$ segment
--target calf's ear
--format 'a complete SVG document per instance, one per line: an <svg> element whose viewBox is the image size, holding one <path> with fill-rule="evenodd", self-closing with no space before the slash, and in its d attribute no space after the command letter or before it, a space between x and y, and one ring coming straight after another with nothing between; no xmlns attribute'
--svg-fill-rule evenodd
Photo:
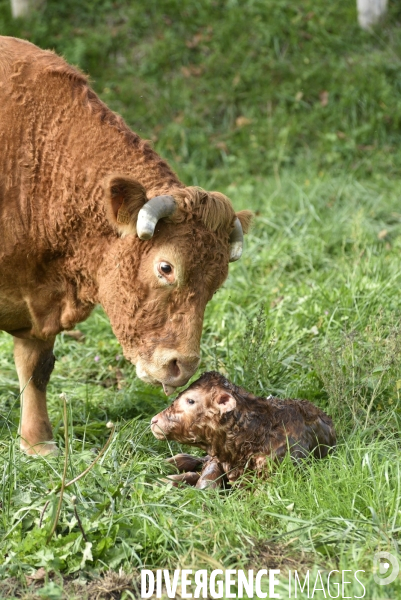
<svg viewBox="0 0 401 600"><path fill-rule="evenodd" d="M147 201L146 191L142 185L134 179L124 175L112 175L106 179L104 184L106 213L109 221L118 232L122 235L135 234L138 214L140 210Z"/></svg>
<svg viewBox="0 0 401 600"><path fill-rule="evenodd" d="M217 395L216 399L216 403L219 410L220 414L224 414L225 413L230 412L236 408L236 402L235 398L226 392L222 392Z"/></svg>

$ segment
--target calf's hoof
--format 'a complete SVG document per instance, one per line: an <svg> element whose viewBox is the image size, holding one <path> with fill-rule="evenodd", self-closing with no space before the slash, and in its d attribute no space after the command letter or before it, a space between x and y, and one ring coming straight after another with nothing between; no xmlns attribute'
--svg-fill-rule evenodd
<svg viewBox="0 0 401 600"><path fill-rule="evenodd" d="M214 489L219 488L224 486L224 482L226 478L224 470L221 464L218 460L214 458L209 460L205 462L201 473L195 487L198 489Z"/></svg>
<svg viewBox="0 0 401 600"><path fill-rule="evenodd" d="M223 487L223 483L222 483L221 479L215 480L199 478L196 484L196 489L215 489Z"/></svg>
<svg viewBox="0 0 401 600"><path fill-rule="evenodd" d="M180 484L184 484L189 485L194 487L199 479L200 476L199 473L193 472L184 473L173 475L169 475L165 481L172 484L174 488L175 487L179 487Z"/></svg>

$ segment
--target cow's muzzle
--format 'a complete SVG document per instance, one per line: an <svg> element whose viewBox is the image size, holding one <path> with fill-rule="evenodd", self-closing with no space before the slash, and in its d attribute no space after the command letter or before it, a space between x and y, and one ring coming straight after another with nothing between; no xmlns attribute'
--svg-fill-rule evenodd
<svg viewBox="0 0 401 600"><path fill-rule="evenodd" d="M172 394L177 387L184 386L196 371L200 361L200 356L196 353L185 355L170 349L165 350L161 349L157 349L149 362L142 357L140 357L136 364L137 376L144 381L156 385L162 385L167 396Z"/></svg>

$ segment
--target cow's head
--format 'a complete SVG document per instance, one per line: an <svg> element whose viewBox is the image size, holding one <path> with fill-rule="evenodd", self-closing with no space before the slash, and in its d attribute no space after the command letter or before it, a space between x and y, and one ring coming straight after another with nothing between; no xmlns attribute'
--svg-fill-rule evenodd
<svg viewBox="0 0 401 600"><path fill-rule="evenodd" d="M147 382L162 385L167 394L172 393L175 388L186 384L197 368L200 360L200 342L205 305L228 276L228 263L239 259L242 251L242 234L247 231L252 215L249 211L235 213L229 199L217 192L208 193L198 188L191 187L169 190L169 194L148 199L144 188L135 180L122 176L114 176L107 181L105 198L107 217L119 235L107 246L99 275L99 292L100 300L110 319L114 331L122 346L125 356L136 365L138 377Z"/></svg>

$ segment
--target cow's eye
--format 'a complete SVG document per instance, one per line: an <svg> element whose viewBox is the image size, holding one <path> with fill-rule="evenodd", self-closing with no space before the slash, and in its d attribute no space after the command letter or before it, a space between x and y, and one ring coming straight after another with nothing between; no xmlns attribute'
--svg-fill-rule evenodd
<svg viewBox="0 0 401 600"><path fill-rule="evenodd" d="M195 404L195 401L193 399L189 398L187 399L187 403L191 405Z"/></svg>
<svg viewBox="0 0 401 600"><path fill-rule="evenodd" d="M165 274L168 274L172 272L172 266L167 263L161 263L160 266L161 271Z"/></svg>
<svg viewBox="0 0 401 600"><path fill-rule="evenodd" d="M157 271L158 277L172 284L175 280L174 267L169 263L165 261L162 261L157 264Z"/></svg>

